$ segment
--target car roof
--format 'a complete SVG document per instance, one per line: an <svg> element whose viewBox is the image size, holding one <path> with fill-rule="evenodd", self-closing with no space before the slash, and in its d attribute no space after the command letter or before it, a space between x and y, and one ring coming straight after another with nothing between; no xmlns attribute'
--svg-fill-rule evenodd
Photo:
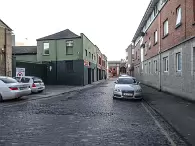
<svg viewBox="0 0 195 146"><path fill-rule="evenodd" d="M10 78L12 77L4 76L0 76L0 78Z"/></svg>
<svg viewBox="0 0 195 146"><path fill-rule="evenodd" d="M129 76L121 76L118 78L128 78L135 79L135 77Z"/></svg>

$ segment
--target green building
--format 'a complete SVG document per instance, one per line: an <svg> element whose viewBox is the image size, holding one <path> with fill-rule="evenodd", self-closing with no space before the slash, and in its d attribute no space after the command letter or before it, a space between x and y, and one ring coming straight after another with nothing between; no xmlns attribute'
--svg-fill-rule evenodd
<svg viewBox="0 0 195 146"><path fill-rule="evenodd" d="M72 32L68 29L39 39L37 39L37 63L46 64L47 66L47 75L48 81L47 79L48 84L79 85L83 85L90 84L93 82L97 81L97 52L96 47L85 35L81 33L80 36Z"/></svg>

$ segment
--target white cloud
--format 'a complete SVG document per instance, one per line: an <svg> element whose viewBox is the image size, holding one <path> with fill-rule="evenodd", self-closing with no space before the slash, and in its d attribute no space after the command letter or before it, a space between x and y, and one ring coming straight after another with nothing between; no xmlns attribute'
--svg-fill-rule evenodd
<svg viewBox="0 0 195 146"><path fill-rule="evenodd" d="M135 0L137 1L129 0L30 0L7 0L0 3L6 7L1 7L0 12L0 18L6 23L13 29L16 36L16 41L20 41L27 37L31 44L35 46L37 38L69 28L69 29L78 34L83 33L107 55L109 60L120 60L121 58L125 58L125 50L130 43L135 32L143 16L148 5L150 0ZM10 11L8 11L8 7L10 7Z"/></svg>

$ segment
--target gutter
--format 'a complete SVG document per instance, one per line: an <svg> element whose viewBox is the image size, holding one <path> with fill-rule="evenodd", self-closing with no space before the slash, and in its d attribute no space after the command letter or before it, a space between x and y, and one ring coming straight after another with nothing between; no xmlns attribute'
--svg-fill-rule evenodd
<svg viewBox="0 0 195 146"><path fill-rule="evenodd" d="M159 13L159 36L158 34L159 40L159 91L161 91L161 86L162 80L161 82L162 78L161 77L162 73L161 70L162 72L161 58L162 58L161 55L162 54L161 51L161 13Z"/></svg>
<svg viewBox="0 0 195 146"><path fill-rule="evenodd" d="M7 31L5 27L4 32L4 38L5 36L4 45L4 51L5 63L4 61L5 65L4 63L5 67L5 76L7 76L6 67L7 57L6 53L7 55L7 33L6 35Z"/></svg>

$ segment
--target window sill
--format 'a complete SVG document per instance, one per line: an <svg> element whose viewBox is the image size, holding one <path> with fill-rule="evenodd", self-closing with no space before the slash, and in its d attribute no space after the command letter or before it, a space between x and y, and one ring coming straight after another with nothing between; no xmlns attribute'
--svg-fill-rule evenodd
<svg viewBox="0 0 195 146"><path fill-rule="evenodd" d="M179 28L182 24L183 23L180 23L176 25L175 29Z"/></svg>
<svg viewBox="0 0 195 146"><path fill-rule="evenodd" d="M169 34L170 33L166 34L166 35L161 38L164 39L169 35Z"/></svg>
<svg viewBox="0 0 195 146"><path fill-rule="evenodd" d="M51 54L43 54L43 56L49 56Z"/></svg>
<svg viewBox="0 0 195 146"><path fill-rule="evenodd" d="M157 41L156 44L155 42L153 46L157 45L158 43Z"/></svg>
<svg viewBox="0 0 195 146"><path fill-rule="evenodd" d="M65 54L68 55L74 55L72 54Z"/></svg>

